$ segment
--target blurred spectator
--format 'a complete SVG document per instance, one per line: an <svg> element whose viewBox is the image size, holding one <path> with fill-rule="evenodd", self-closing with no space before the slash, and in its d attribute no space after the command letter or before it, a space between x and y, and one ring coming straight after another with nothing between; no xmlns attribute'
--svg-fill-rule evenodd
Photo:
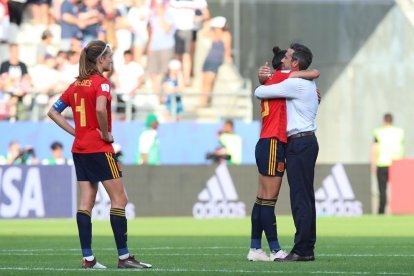
<svg viewBox="0 0 414 276"><path fill-rule="evenodd" d="M51 145L51 156L48 158L42 160L41 164L44 165L73 165L73 161L74 160L65 158L63 154L63 147L62 143L58 142L53 142Z"/></svg>
<svg viewBox="0 0 414 276"><path fill-rule="evenodd" d="M210 18L210 13L208 7L207 1L205 0L197 0L199 1L195 1L195 20L192 39L190 55L192 60L192 75L194 75L194 55L196 50L197 38L199 32L203 27L205 22L209 20Z"/></svg>
<svg viewBox="0 0 414 276"><path fill-rule="evenodd" d="M116 33L117 24L119 23L119 19L121 15L119 10L117 9L115 1L111 0L102 0L102 7L104 15L102 26L104 36L105 36L103 40L105 41L114 48L117 48Z"/></svg>
<svg viewBox="0 0 414 276"><path fill-rule="evenodd" d="M6 43L8 40L9 29L10 21L9 12L7 2L7 0L0 0L0 44L2 43Z"/></svg>
<svg viewBox="0 0 414 276"><path fill-rule="evenodd" d="M5 61L1 64L0 70L1 82L1 90L9 94L9 118L12 122L18 119L23 119L24 114L22 112L18 112L16 108L20 107L24 108L23 99L27 93L31 88L31 79L28 73L26 64L19 60L19 50L17 44L10 44L9 47L9 60Z"/></svg>
<svg viewBox="0 0 414 276"><path fill-rule="evenodd" d="M142 85L144 81L144 70L142 66L138 63L134 61L134 56L132 50L126 50L124 53L124 64L117 69L115 77L117 86L117 100L121 105L117 107L117 112L125 112L125 103L128 101L132 101L138 90Z"/></svg>
<svg viewBox="0 0 414 276"><path fill-rule="evenodd" d="M168 72L163 82L162 88L163 92L166 96L165 102L167 111L166 118L168 120L174 119L179 121L180 116L183 112L183 105L180 92L182 92L184 88L184 84L183 75L181 69L181 61L173 59L169 63L168 68Z"/></svg>
<svg viewBox="0 0 414 276"><path fill-rule="evenodd" d="M40 162L36 156L35 151L32 146L26 146L23 150L21 147L20 143L16 141L12 141L9 143L8 152L4 155L0 156L0 165L23 164L32 165L36 165Z"/></svg>
<svg viewBox="0 0 414 276"><path fill-rule="evenodd" d="M103 40L104 38L102 33L102 29L101 24L104 17L103 11L100 6L100 0L83 0L78 17L79 20L78 25L82 31L83 45L87 45L90 41L94 40L99 39Z"/></svg>
<svg viewBox="0 0 414 276"><path fill-rule="evenodd" d="M150 34L148 46L148 63L147 70L150 76L153 89L153 92L158 95L160 91L161 80L166 73L168 68L168 64L173 56L175 42L174 39L174 28L172 16L165 3L161 0L156 0L154 11L150 18Z"/></svg>
<svg viewBox="0 0 414 276"><path fill-rule="evenodd" d="M37 59L38 64L43 64L45 61L45 57L48 55L52 55L54 54L53 50L52 43L53 36L50 30L46 30L42 33L41 38L41 42L38 44L36 53Z"/></svg>
<svg viewBox="0 0 414 276"><path fill-rule="evenodd" d="M80 54L82 49L83 49L83 38L82 33L78 33L78 35L74 37L70 40L70 50L69 48L68 52L75 52L79 54Z"/></svg>
<svg viewBox="0 0 414 276"><path fill-rule="evenodd" d="M232 120L225 120L222 130L219 131L219 146L216 151L216 155L229 155L230 157L228 164L241 164L242 158L242 138L238 135L234 133L234 124Z"/></svg>
<svg viewBox="0 0 414 276"><path fill-rule="evenodd" d="M137 163L143 165L159 165L160 163L159 141L157 127L158 129L158 118L153 114L148 114L145 124L146 129L142 132L139 138L138 153Z"/></svg>
<svg viewBox="0 0 414 276"><path fill-rule="evenodd" d="M185 85L188 86L190 83L192 64L191 48L193 39L193 33L196 28L196 19L200 20L200 15L207 14L207 4L205 0L171 0L170 3L176 29L175 36L175 55L183 63L183 69Z"/></svg>
<svg viewBox="0 0 414 276"><path fill-rule="evenodd" d="M148 26L150 11L150 1L146 0L133 0L132 5L128 12L128 21L131 27L133 36L133 42L135 61L143 65L142 56L146 46L148 42Z"/></svg>
<svg viewBox="0 0 414 276"><path fill-rule="evenodd" d="M71 49L71 41L74 37L78 37L82 35L81 29L78 24L80 23L79 16L81 1L79 0L66 0L62 3L61 10L61 18L60 22L61 32L61 50L67 51Z"/></svg>
<svg viewBox="0 0 414 276"><path fill-rule="evenodd" d="M64 77L67 81L68 82L73 82L75 78L79 75L79 69L78 71L79 63L80 53L76 51L67 51L67 56L68 62L65 64L63 69Z"/></svg>
<svg viewBox="0 0 414 276"><path fill-rule="evenodd" d="M14 163L20 154L21 146L19 142L15 141L11 141L9 144L8 148L8 152L3 155L0 155L0 165L9 165Z"/></svg>
<svg viewBox="0 0 414 276"><path fill-rule="evenodd" d="M23 14L27 0L9 0L7 1L10 19L10 23L13 23L17 25L18 26L20 26L23 20Z"/></svg>
<svg viewBox="0 0 414 276"><path fill-rule="evenodd" d="M387 201L387 187L389 176L389 168L394 160L398 160L403 158L404 146L403 148L404 140L404 130L393 125L393 118L392 114L388 113L384 115L383 126L374 130L374 139L371 151L371 166L372 172L376 173L378 182L379 198L379 205L378 214L384 214Z"/></svg>
<svg viewBox="0 0 414 276"><path fill-rule="evenodd" d="M52 0L27 0L27 4L30 5L32 12L33 23L36 24L40 24L45 25L49 24L49 9L51 5Z"/></svg>
<svg viewBox="0 0 414 276"><path fill-rule="evenodd" d="M116 43L113 45L116 45L113 55L113 63L115 71L116 71L118 67L123 65L124 61L123 55L125 51L132 48L132 32L131 32L127 17L128 11L127 7L124 5L117 5L117 15L115 19L115 33Z"/></svg>
<svg viewBox="0 0 414 276"><path fill-rule="evenodd" d="M45 63L36 65L30 70L30 74L32 78L33 82L34 95L34 102L38 110L38 114L35 114L39 117L44 118L46 114L47 107L51 104L51 100L53 96L63 91L66 85L66 82L62 82L59 72L55 67L56 63L54 56L47 55L45 59Z"/></svg>
<svg viewBox="0 0 414 276"><path fill-rule="evenodd" d="M202 95L200 101L200 107L206 107L210 104L211 100L211 94L213 87L217 74L219 67L225 62L232 62L231 53L231 49L232 37L230 33L226 27L226 18L219 16L211 19L211 20L209 25L211 29L207 34L212 40L212 45L208 53L203 65L202 72Z"/></svg>
<svg viewBox="0 0 414 276"><path fill-rule="evenodd" d="M63 51L64 50L59 50L57 54L56 55L55 59L56 63L55 65L57 70L60 71L62 70L65 65L66 65L68 61L67 52Z"/></svg>
<svg viewBox="0 0 414 276"><path fill-rule="evenodd" d="M53 24L57 23L58 25L61 20L61 7L64 1L65 0L52 0L51 13L52 17L51 20L53 20Z"/></svg>

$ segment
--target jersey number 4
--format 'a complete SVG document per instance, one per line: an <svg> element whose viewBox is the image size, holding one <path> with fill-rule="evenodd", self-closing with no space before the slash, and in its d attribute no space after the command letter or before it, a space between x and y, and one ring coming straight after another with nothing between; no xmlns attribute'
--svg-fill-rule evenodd
<svg viewBox="0 0 414 276"><path fill-rule="evenodd" d="M269 114L269 105L268 100L266 100L262 102L262 110L261 114L262 118L268 116Z"/></svg>
<svg viewBox="0 0 414 276"><path fill-rule="evenodd" d="M80 98L80 105L78 105L77 98L77 93L74 93L74 97L76 105L75 110L77 112L79 112L80 118L80 125L81 127L85 127L86 125L86 115L85 100L84 98Z"/></svg>

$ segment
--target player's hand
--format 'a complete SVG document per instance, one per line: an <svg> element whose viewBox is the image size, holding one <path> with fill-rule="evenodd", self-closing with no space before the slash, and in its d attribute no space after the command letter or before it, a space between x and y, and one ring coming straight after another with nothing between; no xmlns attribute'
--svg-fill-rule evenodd
<svg viewBox="0 0 414 276"><path fill-rule="evenodd" d="M114 141L112 134L109 131L105 137L99 128L96 129L100 135L101 139L108 143L113 143Z"/></svg>
<svg viewBox="0 0 414 276"><path fill-rule="evenodd" d="M269 66L267 60L266 63L262 66L259 69L258 74L259 82L262 84L266 82L271 76L271 70Z"/></svg>

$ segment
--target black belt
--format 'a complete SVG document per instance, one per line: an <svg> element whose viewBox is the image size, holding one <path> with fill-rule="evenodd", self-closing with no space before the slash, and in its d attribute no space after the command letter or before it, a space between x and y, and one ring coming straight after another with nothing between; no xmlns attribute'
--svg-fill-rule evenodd
<svg viewBox="0 0 414 276"><path fill-rule="evenodd" d="M288 141L289 140L302 137L307 136L313 136L316 134L312 131L308 131L306 132L302 132L295 134L292 135L288 137Z"/></svg>

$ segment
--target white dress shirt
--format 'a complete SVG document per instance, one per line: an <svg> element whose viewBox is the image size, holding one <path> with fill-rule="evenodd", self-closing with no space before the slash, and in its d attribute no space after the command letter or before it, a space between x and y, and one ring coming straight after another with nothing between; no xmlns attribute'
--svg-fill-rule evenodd
<svg viewBox="0 0 414 276"><path fill-rule="evenodd" d="M287 114L287 137L301 132L312 131L316 131L317 127L315 121L318 108L318 100L315 82L299 78L289 78L282 82L277 84L267 86L263 85L256 88L255 92L255 96L260 99L281 98L286 98Z"/></svg>

